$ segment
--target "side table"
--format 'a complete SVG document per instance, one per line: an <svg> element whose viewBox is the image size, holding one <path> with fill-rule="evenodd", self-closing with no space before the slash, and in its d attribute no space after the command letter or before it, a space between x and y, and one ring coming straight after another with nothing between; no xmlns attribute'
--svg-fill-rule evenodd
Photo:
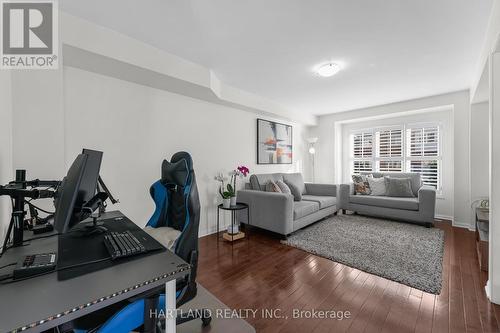
<svg viewBox="0 0 500 333"><path fill-rule="evenodd" d="M246 209L247 213L247 221L250 225L250 212L248 204L238 202L235 206L230 206L229 208L225 208L222 204L219 204L217 208L217 243L219 240L220 212L221 210L230 211L231 213L231 226L233 227L236 221L238 212ZM231 233L225 232L223 235L223 239L232 242L245 237L245 233L240 231L237 233ZM249 233L246 237L249 238Z"/></svg>
<svg viewBox="0 0 500 333"><path fill-rule="evenodd" d="M489 255L489 209L477 207L476 210L476 249L481 270L488 271Z"/></svg>

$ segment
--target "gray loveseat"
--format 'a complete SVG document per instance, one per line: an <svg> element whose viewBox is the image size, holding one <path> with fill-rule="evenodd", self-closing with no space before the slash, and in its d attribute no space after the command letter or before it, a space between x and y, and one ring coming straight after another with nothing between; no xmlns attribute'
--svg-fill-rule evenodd
<svg viewBox="0 0 500 333"><path fill-rule="evenodd" d="M410 178L412 190L415 197L398 197L363 195L354 195L353 183L340 185L339 194L339 208L346 210L353 211L364 215L368 215L416 223L420 224L424 224L429 227L433 225L435 214L436 196L436 192L434 188L430 186L422 186L420 173L384 173L370 172L365 174L373 174L374 178L388 176L396 178Z"/></svg>
<svg viewBox="0 0 500 333"><path fill-rule="evenodd" d="M283 235L287 235L295 231L337 212L337 185L304 183L300 173L291 174L281 173L274 173L272 174L255 174L250 177L250 183L246 185L246 189L238 191L237 196L238 202L242 202L248 204L250 208L250 224L254 226L275 232ZM286 182L290 181L302 183L303 188L302 201L295 201L292 194L269 192L265 192L266 184L271 180L275 182L279 180ZM247 223L247 218L246 214L239 214L239 221L242 223Z"/></svg>

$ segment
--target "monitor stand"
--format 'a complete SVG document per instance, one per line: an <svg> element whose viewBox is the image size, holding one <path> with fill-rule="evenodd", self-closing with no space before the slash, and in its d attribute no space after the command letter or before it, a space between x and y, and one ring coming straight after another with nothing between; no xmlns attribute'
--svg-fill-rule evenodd
<svg viewBox="0 0 500 333"><path fill-rule="evenodd" d="M101 234L108 232L108 228L104 226L104 222L99 222L97 221L98 217L93 216L95 217L92 217L92 224L90 225L86 225L82 227L77 230L75 230L75 236L78 237L88 237Z"/></svg>
<svg viewBox="0 0 500 333"><path fill-rule="evenodd" d="M98 234L106 233L109 229L105 227L103 222L97 222L97 217L93 217L92 225L86 225L84 229L83 228L83 233L87 236Z"/></svg>

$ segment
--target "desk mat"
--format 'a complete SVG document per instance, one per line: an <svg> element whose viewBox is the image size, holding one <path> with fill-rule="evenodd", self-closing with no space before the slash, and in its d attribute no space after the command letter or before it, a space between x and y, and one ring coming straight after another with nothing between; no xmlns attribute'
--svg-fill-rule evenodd
<svg viewBox="0 0 500 333"><path fill-rule="evenodd" d="M98 220L110 231L121 232L129 230L137 237L146 248L147 252L142 254L124 258L113 260L112 261L104 243L104 233L84 236L82 235L85 225L80 226L63 235L59 236L58 245L58 258L57 262L58 280L65 280L110 267L117 264L143 258L146 256L166 251L165 247L131 221L125 216L112 218L103 220Z"/></svg>

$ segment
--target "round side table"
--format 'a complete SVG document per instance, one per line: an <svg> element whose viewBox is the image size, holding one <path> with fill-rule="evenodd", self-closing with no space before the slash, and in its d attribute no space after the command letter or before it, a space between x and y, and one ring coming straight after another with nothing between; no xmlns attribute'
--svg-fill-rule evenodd
<svg viewBox="0 0 500 333"><path fill-rule="evenodd" d="M220 237L219 235L220 217L220 210L231 211L231 226L234 226L237 218L237 211L241 211L246 209L247 213L247 221L250 225L250 213L248 204L238 202L235 206L230 206L229 208L225 208L222 204L219 204L217 208L217 243ZM237 234L225 232L223 235L223 239L232 242L245 237L245 233L239 231ZM249 233L247 237L249 240Z"/></svg>

